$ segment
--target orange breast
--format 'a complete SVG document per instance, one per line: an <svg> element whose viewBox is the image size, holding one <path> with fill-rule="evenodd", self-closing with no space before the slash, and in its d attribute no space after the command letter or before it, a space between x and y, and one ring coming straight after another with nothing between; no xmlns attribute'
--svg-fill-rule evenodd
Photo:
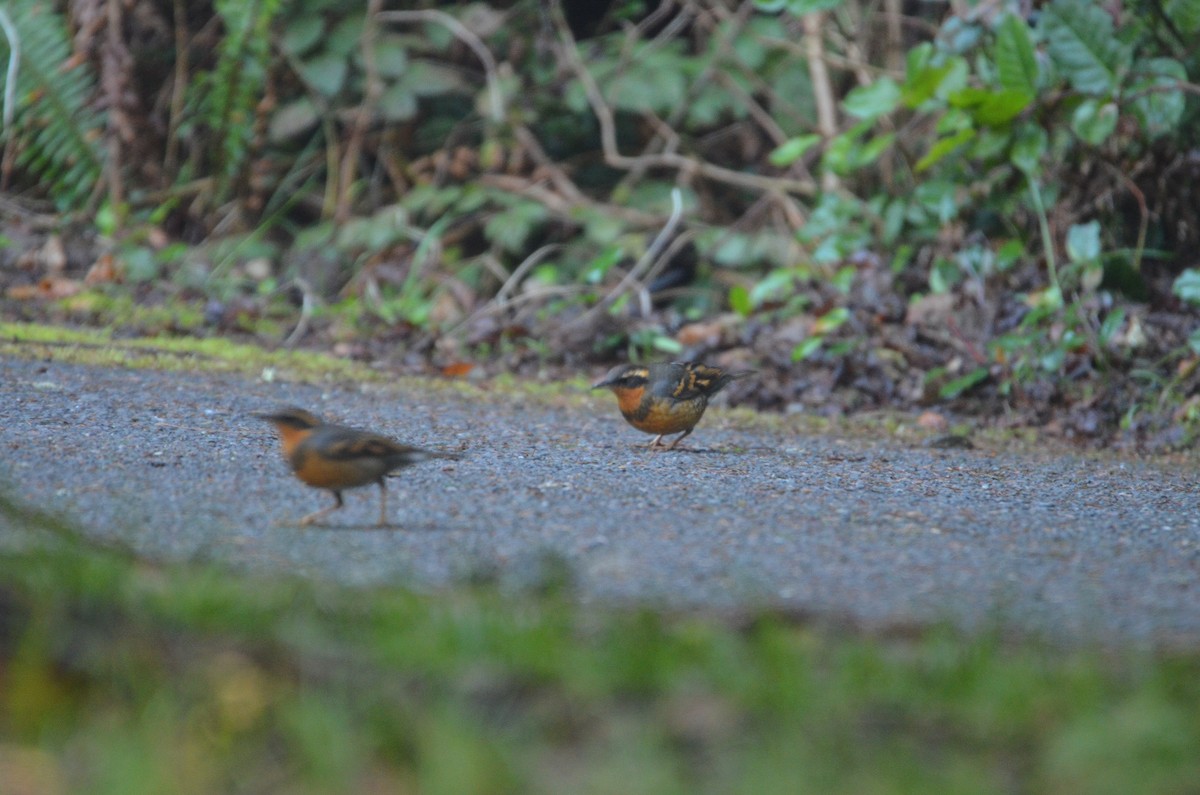
<svg viewBox="0 0 1200 795"><path fill-rule="evenodd" d="M645 396L645 388L618 392L619 406L625 419L634 427L644 432L654 434L671 434L686 431L695 426L702 416L708 401L702 396L694 399L681 401L668 398Z"/></svg>
<svg viewBox="0 0 1200 795"><path fill-rule="evenodd" d="M640 411L642 399L645 394L645 386L634 389L618 388L614 388L613 391L618 400L618 405L621 412L627 419L632 415L636 414Z"/></svg>
<svg viewBox="0 0 1200 795"><path fill-rule="evenodd" d="M312 434L312 429L300 429L288 426L277 422L276 427L281 444L284 458L290 461L296 450L299 445Z"/></svg>
<svg viewBox="0 0 1200 795"><path fill-rule="evenodd" d="M385 468L381 461L372 459L350 460L333 460L314 454L311 450L300 447L292 457L291 462L298 479L313 487L338 490L352 488L369 484L375 481L384 474Z"/></svg>

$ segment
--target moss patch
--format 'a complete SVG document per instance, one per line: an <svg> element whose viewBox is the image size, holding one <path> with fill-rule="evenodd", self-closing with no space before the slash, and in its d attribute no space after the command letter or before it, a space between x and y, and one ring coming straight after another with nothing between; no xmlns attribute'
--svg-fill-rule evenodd
<svg viewBox="0 0 1200 795"><path fill-rule="evenodd" d="M202 372L239 373L258 377L265 374L285 380L322 382L331 380L357 382L382 381L386 375L363 364L315 352L290 350L268 350L219 338L165 337L118 339L109 330L64 328L36 324L0 323L0 355L92 365Z"/></svg>

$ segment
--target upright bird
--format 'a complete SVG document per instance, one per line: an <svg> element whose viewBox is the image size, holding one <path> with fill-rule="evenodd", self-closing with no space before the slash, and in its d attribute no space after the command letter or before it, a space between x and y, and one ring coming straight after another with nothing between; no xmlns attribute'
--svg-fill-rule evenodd
<svg viewBox="0 0 1200 795"><path fill-rule="evenodd" d="M608 388L616 394L620 411L629 424L643 432L657 435L649 447L673 449L690 434L705 412L709 399L731 382L753 374L753 370L730 372L715 367L693 362L665 362L646 365L620 365L612 369L593 389ZM663 435L682 433L669 445L662 445Z"/></svg>
<svg viewBox="0 0 1200 795"><path fill-rule="evenodd" d="M327 423L314 414L300 408L285 408L274 412L253 415L272 423L278 432L284 457L297 477L307 485L331 491L335 498L335 504L305 516L300 520L300 525L308 525L343 507L342 491L375 483L380 487L380 527L387 525L387 494L385 478L396 470L430 458L457 459L455 454L431 451L402 444L384 436L340 425Z"/></svg>

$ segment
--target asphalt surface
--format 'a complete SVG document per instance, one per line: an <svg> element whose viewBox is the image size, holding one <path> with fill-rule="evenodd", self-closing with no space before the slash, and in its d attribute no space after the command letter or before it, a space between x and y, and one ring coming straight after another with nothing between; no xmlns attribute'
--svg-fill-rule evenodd
<svg viewBox="0 0 1200 795"><path fill-rule="evenodd" d="M206 560L244 570L297 573L359 585L393 583L426 590L481 574L515 586L537 580L549 558L565 562L582 600L723 608L766 605L882 626L947 621L970 628L1003 628L1056 638L1200 647L1200 509L1193 470L1181 464L1056 455L950 450L792 433L739 431L719 409L711 409L689 441L697 452L657 453L643 449L648 439L623 423L609 394L597 394L591 409L464 393L417 383L377 389L289 384L222 375L170 373L0 359L0 477L24 500L74 518L91 536L121 541L155 559ZM374 529L379 500L375 487L347 492L347 508L330 516L325 527L298 528L294 521L330 499L290 477L270 426L247 415L290 403L421 446L463 452L462 461L419 464L389 482L394 529ZM18 543L17 530L0 527L0 543Z"/></svg>

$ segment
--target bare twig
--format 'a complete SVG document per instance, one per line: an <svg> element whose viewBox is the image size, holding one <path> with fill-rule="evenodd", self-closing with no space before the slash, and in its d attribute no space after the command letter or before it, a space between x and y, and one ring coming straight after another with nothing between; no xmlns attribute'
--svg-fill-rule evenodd
<svg viewBox="0 0 1200 795"><path fill-rule="evenodd" d="M10 50L8 67L6 75L3 104L3 129L6 134L2 163L0 187L7 187L8 179L13 165L17 136L13 135L10 129L14 118L16 99L15 95L19 70L21 47L20 35L10 18L5 7L0 7L0 26L3 30Z"/></svg>
<svg viewBox="0 0 1200 795"><path fill-rule="evenodd" d="M122 11L123 3L109 1L106 8L106 44L102 62L102 82L108 106L107 121L107 140L108 156L105 170L109 204L118 223L124 218L124 187L122 181L122 127L127 128L129 122L123 103L122 93L128 78L129 56L121 39L124 27Z"/></svg>
<svg viewBox="0 0 1200 795"><path fill-rule="evenodd" d="M1105 161L1100 161L1121 180L1138 203L1140 216L1138 234L1133 260L1133 270L1139 271L1145 245L1150 214L1144 194L1133 179L1114 165Z"/></svg>
<svg viewBox="0 0 1200 795"><path fill-rule="evenodd" d="M537 137L524 125L519 125L514 128L514 135L533 159L537 166L549 174L551 181L559 192L569 200L577 204L584 204L589 201L558 164L548 156Z"/></svg>
<svg viewBox="0 0 1200 795"><path fill-rule="evenodd" d="M578 222L576 208L585 207L601 211L607 216L646 228L651 228L659 222L659 217L633 208L615 206L592 201L583 196L570 196L565 198L544 185L524 177L500 174L481 174L478 179L481 185L498 188L509 192L524 195L544 205L547 210L564 220L574 223Z"/></svg>
<svg viewBox="0 0 1200 795"><path fill-rule="evenodd" d="M175 49L175 67L172 81L166 150L164 158L164 173L175 175L178 163L180 144L178 131L185 109L186 91L190 69L187 22L185 0L174 0L173 8Z"/></svg>
<svg viewBox="0 0 1200 795"><path fill-rule="evenodd" d="M828 141L837 135L836 108L828 71L823 57L824 45L822 35L822 23L825 18L824 12L813 12L802 17L802 21L807 59L817 112L817 129ZM826 169L821 174L821 186L824 191L833 191L838 188L839 180L831 170Z"/></svg>
<svg viewBox="0 0 1200 795"><path fill-rule="evenodd" d="M6 74L3 103L3 127L6 131L12 124L15 110L15 100L16 86L19 73L21 50L21 38L5 7L0 7L0 26L3 30L10 50L8 67Z"/></svg>
<svg viewBox="0 0 1200 795"><path fill-rule="evenodd" d="M651 310L651 299L649 286L664 268L671 262L675 255L687 245L691 244L696 235L690 230L686 230L673 239L670 244L662 254L656 258L653 264L637 282L639 305L643 317L648 316Z"/></svg>
<svg viewBox="0 0 1200 795"><path fill-rule="evenodd" d="M582 293L586 288L580 285L565 285L539 287L503 300L493 299L446 332L444 336L450 337L456 335L469 325L482 318L491 315L498 315L522 305L553 297L573 296Z"/></svg>
<svg viewBox="0 0 1200 795"><path fill-rule="evenodd" d="M305 336L311 322L316 302L315 294L310 284L301 277L297 277L292 280L292 284L300 291L302 298L302 305L299 319L295 328L283 343L284 348L291 348Z"/></svg>
<svg viewBox="0 0 1200 795"><path fill-rule="evenodd" d="M887 34L887 45L886 62L890 71L899 72L903 69L905 56L903 42L902 23L902 5L901 0L882 0L885 11L883 15Z"/></svg>
<svg viewBox="0 0 1200 795"><path fill-rule="evenodd" d="M539 248L526 257L502 285L493 299L501 303L507 301L509 295L521 282L527 273L553 251L561 247L557 244L548 244Z"/></svg>
<svg viewBox="0 0 1200 795"><path fill-rule="evenodd" d="M435 10L379 11L374 18L385 22L389 21L402 22L423 21L434 22L445 26L458 38L470 47L484 66L489 96L489 108L491 120L498 123L504 119L503 98L495 59L479 37L454 17L447 13Z"/></svg>
<svg viewBox="0 0 1200 795"><path fill-rule="evenodd" d="M579 326L591 321L597 314L604 311L638 280L649 267L654 264L662 250L673 236L682 216L682 193L677 186L671 191L672 211L665 224L646 251L615 287L601 301L568 324L568 328Z"/></svg>
<svg viewBox="0 0 1200 795"><path fill-rule="evenodd" d="M334 216L335 223L343 223L348 219L351 209L351 188L358 172L357 163L366 131L372 120L376 106L383 91L377 68L375 54L376 26L368 23L363 25L360 41L365 75L365 83L363 100L357 110L338 174L339 178ZM380 11L382 0L368 0L367 18L371 19Z"/></svg>

